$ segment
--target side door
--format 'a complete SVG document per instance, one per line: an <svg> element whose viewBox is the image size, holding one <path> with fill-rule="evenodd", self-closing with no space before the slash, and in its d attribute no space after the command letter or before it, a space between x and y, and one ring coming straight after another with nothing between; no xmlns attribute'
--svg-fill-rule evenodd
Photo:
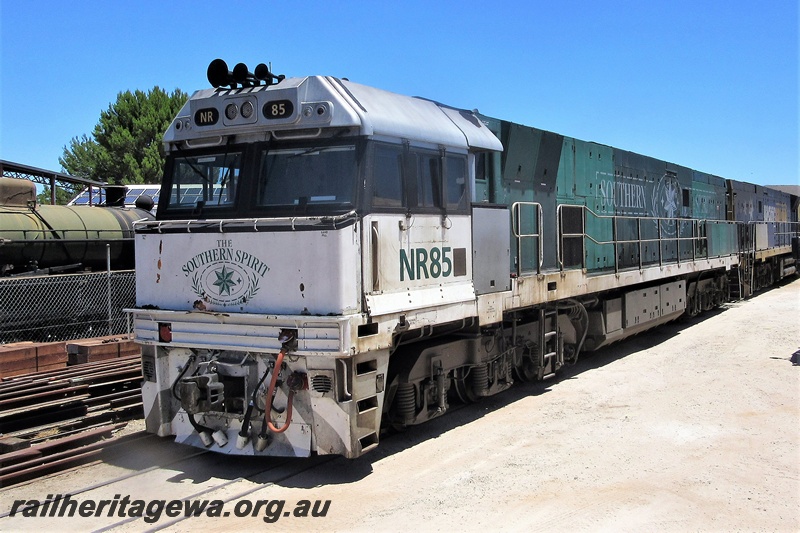
<svg viewBox="0 0 800 533"><path fill-rule="evenodd" d="M450 153L443 149L430 147L376 143L372 157L370 179L371 212L364 217L362 269L364 273L365 301L369 313L373 316L474 301L475 296L472 278L472 248L469 209L469 176L466 154Z"/></svg>

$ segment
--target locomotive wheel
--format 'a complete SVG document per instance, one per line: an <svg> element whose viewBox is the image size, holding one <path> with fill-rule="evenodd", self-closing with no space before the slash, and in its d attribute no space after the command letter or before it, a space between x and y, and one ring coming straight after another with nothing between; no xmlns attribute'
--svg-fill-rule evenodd
<svg viewBox="0 0 800 533"><path fill-rule="evenodd" d="M468 383L466 378L461 379L453 379L453 390L455 391L456 395L460 401L466 404L473 403L480 398L476 395L475 395L470 384Z"/></svg>
<svg viewBox="0 0 800 533"><path fill-rule="evenodd" d="M687 288L687 297L685 313L688 317L693 317L697 315L699 311L698 300L698 296L696 287L696 283L690 283Z"/></svg>
<svg viewBox="0 0 800 533"><path fill-rule="evenodd" d="M539 373L534 364L534 362L527 357L523 357L520 365L514 367L514 374L520 381L527 382L532 382L539 379Z"/></svg>

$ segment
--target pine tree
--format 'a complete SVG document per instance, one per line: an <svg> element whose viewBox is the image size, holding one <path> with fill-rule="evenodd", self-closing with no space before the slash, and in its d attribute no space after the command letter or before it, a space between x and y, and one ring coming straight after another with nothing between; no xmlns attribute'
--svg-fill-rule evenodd
<svg viewBox="0 0 800 533"><path fill-rule="evenodd" d="M146 93L139 90L120 92L116 101L103 111L91 137L84 135L71 139L69 145L64 147L63 154L59 161L64 172L76 176L104 182L125 183L159 183L162 176L164 161L162 136L189 96L178 88L170 94L156 86Z"/></svg>

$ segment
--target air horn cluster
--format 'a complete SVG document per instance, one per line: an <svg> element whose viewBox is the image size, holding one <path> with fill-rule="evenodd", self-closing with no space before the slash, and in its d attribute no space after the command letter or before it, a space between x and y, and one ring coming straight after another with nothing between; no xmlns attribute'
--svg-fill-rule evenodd
<svg viewBox="0 0 800 533"><path fill-rule="evenodd" d="M209 65L207 72L207 77L210 84L216 88L226 86L235 89L240 85L244 87L260 86L262 80L266 86L279 83L286 78L284 75L276 75L272 73L267 65L263 63L256 66L254 73L249 72L247 65L243 63L238 63L231 72L223 59L215 59Z"/></svg>

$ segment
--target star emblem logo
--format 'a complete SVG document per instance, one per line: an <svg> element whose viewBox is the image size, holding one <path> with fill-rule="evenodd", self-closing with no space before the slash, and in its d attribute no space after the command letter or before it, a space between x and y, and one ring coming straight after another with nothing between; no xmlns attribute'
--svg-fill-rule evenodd
<svg viewBox="0 0 800 533"><path fill-rule="evenodd" d="M231 289L237 285L237 282L232 279L235 272L227 270L226 266L223 266L221 270L214 271L217 278L213 285L218 286L219 296L224 294L231 295Z"/></svg>
<svg viewBox="0 0 800 533"><path fill-rule="evenodd" d="M668 183L665 188L664 197L662 204L667 218L674 218L678 212L678 189L674 183Z"/></svg>

